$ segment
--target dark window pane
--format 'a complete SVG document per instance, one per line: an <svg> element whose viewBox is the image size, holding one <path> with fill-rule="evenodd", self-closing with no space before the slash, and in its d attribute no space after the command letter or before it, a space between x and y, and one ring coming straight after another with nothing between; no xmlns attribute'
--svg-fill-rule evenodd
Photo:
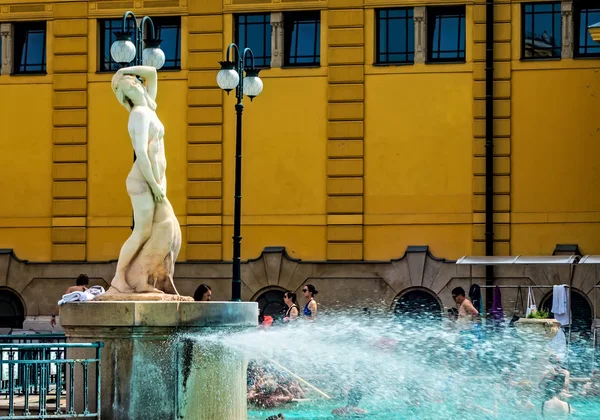
<svg viewBox="0 0 600 420"><path fill-rule="evenodd" d="M271 35L270 14L257 14L235 15L235 43L240 47L240 54L242 54L245 48L250 48L254 56L254 66L261 68L270 67L271 57ZM252 63L248 55L245 65L249 67Z"/></svg>
<svg viewBox="0 0 600 420"><path fill-rule="evenodd" d="M590 34L589 35L588 27L599 22L600 22L600 2L596 1L575 3L575 48L574 52L576 57L600 57L600 43L593 41Z"/></svg>
<svg viewBox="0 0 600 420"><path fill-rule="evenodd" d="M175 69L181 69L181 18L177 16L175 17L160 17L152 18L156 32L155 34L157 38L162 40L160 46L165 55L165 63L161 69L162 70ZM144 35L146 39L150 39L150 33L148 28Z"/></svg>
<svg viewBox="0 0 600 420"><path fill-rule="evenodd" d="M123 28L122 19L108 19L99 21L100 39L99 71L117 71L121 66L120 64L113 61L110 52L111 45L116 41L116 32L123 32ZM129 31L132 43L136 44L136 35L135 26L133 20L129 17L126 24L126 31Z"/></svg>
<svg viewBox="0 0 600 420"><path fill-rule="evenodd" d="M523 18L522 31L522 58L560 58L562 46L561 33L561 2L553 2L551 3L542 3L524 4L522 11Z"/></svg>
<svg viewBox="0 0 600 420"><path fill-rule="evenodd" d="M46 21L43 22L26 22L14 24L14 74L33 73L46 73Z"/></svg>
<svg viewBox="0 0 600 420"><path fill-rule="evenodd" d="M319 65L320 61L320 12L302 12L284 13L284 20L285 52L285 66L302 66Z"/></svg>
<svg viewBox="0 0 600 420"><path fill-rule="evenodd" d="M376 31L377 36L376 47L377 45L376 60L377 63L412 63L414 60L414 31L413 8L405 8L403 9L383 9L377 10L376 21L378 27Z"/></svg>
<svg viewBox="0 0 600 420"><path fill-rule="evenodd" d="M432 7L427 10L428 24L428 62L464 62L466 57L466 41L465 6L458 6L456 7Z"/></svg>

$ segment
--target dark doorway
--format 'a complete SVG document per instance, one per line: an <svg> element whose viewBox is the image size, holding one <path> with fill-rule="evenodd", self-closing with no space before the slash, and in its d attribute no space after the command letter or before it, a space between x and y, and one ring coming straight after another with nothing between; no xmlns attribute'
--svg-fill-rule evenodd
<svg viewBox="0 0 600 420"><path fill-rule="evenodd" d="M404 294L398 299L393 312L397 315L403 315L436 318L441 317L441 307L437 299L433 294L423 290L413 290Z"/></svg>
<svg viewBox="0 0 600 420"><path fill-rule="evenodd" d="M283 297L285 292L282 290L270 290L261 294L256 300L260 308L261 314L270 316L274 317L279 317L284 315L287 309L287 307L283 301Z"/></svg>
<svg viewBox="0 0 600 420"><path fill-rule="evenodd" d="M592 309L586 298L579 292L571 289L571 305L572 323L571 330L574 332L581 332L590 331L593 319L592 314ZM542 309L551 313L552 318L555 315L551 312L553 297L552 291L545 299L542 305Z"/></svg>
<svg viewBox="0 0 600 420"><path fill-rule="evenodd" d="M14 328L18 329L22 328L25 317L23 304L19 297L13 292L7 289L0 289L0 328Z"/></svg>

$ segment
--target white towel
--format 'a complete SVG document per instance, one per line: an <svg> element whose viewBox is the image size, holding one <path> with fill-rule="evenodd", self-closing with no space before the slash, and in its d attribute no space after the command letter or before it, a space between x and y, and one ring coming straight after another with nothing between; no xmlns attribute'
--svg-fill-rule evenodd
<svg viewBox="0 0 600 420"><path fill-rule="evenodd" d="M92 300L97 296L106 292L102 286L94 286L83 292L78 292L80 291L70 293L63 295L62 299L58 303L59 306L65 303L71 302L82 301L80 302Z"/></svg>
<svg viewBox="0 0 600 420"><path fill-rule="evenodd" d="M554 314L554 318L561 323L561 325L570 325L570 317L568 313L568 289L563 285L555 285L553 288L553 300L551 312Z"/></svg>
<svg viewBox="0 0 600 420"><path fill-rule="evenodd" d="M560 328L556 335L549 343L549 347L551 352L560 360L565 360L566 354L567 349L566 336L562 328Z"/></svg>

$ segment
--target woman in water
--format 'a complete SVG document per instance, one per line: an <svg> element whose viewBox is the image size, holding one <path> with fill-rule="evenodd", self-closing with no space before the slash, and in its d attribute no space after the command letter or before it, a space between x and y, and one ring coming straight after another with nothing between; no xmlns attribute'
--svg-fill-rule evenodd
<svg viewBox="0 0 600 420"><path fill-rule="evenodd" d="M209 286L205 284L200 284L202 285L199 285L194 294L194 300L197 301L210 301L212 292L210 286Z"/></svg>
<svg viewBox="0 0 600 420"><path fill-rule="evenodd" d="M312 320L312 321L316 320L317 308L317 303L313 297L318 294L318 292L313 284L307 284L301 289L307 302L304 308L303 312L305 319Z"/></svg>
<svg viewBox="0 0 600 420"><path fill-rule="evenodd" d="M284 294L284 303L289 307L283 320L283 322L289 322L294 320L298 318L299 314L296 298L296 294L290 291L286 291Z"/></svg>

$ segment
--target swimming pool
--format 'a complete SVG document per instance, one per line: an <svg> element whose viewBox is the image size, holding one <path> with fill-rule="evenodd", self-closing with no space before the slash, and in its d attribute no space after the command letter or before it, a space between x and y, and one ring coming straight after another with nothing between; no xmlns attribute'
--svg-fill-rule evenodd
<svg viewBox="0 0 600 420"><path fill-rule="evenodd" d="M219 338L223 342L245 353L246 357L284 368L289 378L299 381L306 392L305 400L267 409L248 407L249 420L263 420L274 414L283 413L286 419L332 419L331 410L346 405L348 389L358 389L363 394L358 406L368 411L364 419L434 420L455 419L537 419L545 396L545 388L531 380L532 359L548 360L547 345L527 341L506 324L503 328L459 328L455 325L422 319L398 322L388 317L366 319L354 316L332 316L315 323L299 323L289 326L242 332ZM542 375L549 369L566 368L573 377L586 377L598 363L597 355L588 349L571 351L557 364L545 363L535 364L536 374ZM579 394L579 384L570 386L573 419L600 419L600 398L583 399ZM519 409L519 399L529 402L531 409Z"/></svg>
<svg viewBox="0 0 600 420"><path fill-rule="evenodd" d="M431 406L412 407L401 404L388 404L387 408L385 402L380 405L370 402L360 405L370 413L359 418L373 420L452 420L501 419L506 420L543 419L539 413L539 405L534 412L519 412L506 407L499 410L497 414L463 410L459 407ZM337 419L330 412L345 403L341 402L337 404L331 403L322 403L310 406L305 403L298 403L284 408L264 410L252 408L248 411L248 420L264 420L269 416L279 413L284 414L286 420L302 420ZM570 419L593 420L600 418L600 401L572 401L573 413Z"/></svg>

